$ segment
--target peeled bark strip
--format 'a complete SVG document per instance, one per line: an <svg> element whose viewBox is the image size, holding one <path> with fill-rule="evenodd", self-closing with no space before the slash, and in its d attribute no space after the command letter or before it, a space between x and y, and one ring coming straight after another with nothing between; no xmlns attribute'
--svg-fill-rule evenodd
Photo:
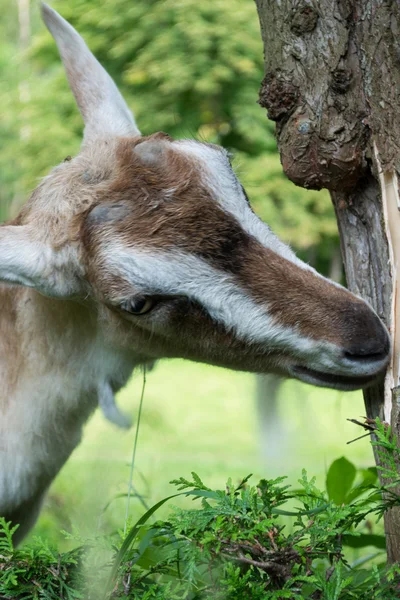
<svg viewBox="0 0 400 600"><path fill-rule="evenodd" d="M399 386L400 325L400 225L398 175L400 171L400 35L400 4L395 0L256 0L265 52L265 77L261 86L259 102L276 122L277 137L283 167L288 177L298 185L315 189L326 188L330 190L337 217L343 256L349 288L369 301L388 326L392 335L394 347L393 359L385 382L367 390L364 394L367 416L374 419L377 415L391 422L394 431L400 440L400 423L398 395L392 391ZM390 511L385 520L389 561L400 561L400 511Z"/></svg>

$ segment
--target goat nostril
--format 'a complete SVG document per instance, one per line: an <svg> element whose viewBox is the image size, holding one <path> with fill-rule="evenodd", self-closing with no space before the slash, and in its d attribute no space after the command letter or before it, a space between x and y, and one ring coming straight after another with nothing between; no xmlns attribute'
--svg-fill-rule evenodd
<svg viewBox="0 0 400 600"><path fill-rule="evenodd" d="M349 360L360 362L379 361L384 360L388 356L388 352L383 350L380 352L365 352L362 350L357 352L349 351L344 351L344 356Z"/></svg>
<svg viewBox="0 0 400 600"><path fill-rule="evenodd" d="M389 340L381 341L372 339L362 344L358 344L351 347L344 351L344 355L348 360L357 361L381 361L388 357L390 348Z"/></svg>

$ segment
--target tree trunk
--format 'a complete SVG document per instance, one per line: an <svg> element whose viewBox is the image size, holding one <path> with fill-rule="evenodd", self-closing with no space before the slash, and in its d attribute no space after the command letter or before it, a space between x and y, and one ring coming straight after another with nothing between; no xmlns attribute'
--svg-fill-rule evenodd
<svg viewBox="0 0 400 600"><path fill-rule="evenodd" d="M268 110L268 116L275 121L279 148L284 172L297 185L314 189L326 188L330 190L336 212L347 279L349 288L367 300L389 327L393 340L393 359L385 380L364 392L367 417L379 416L392 424L394 433L400 437L399 404L391 401L399 382L400 327L396 323L396 302L399 280L397 276L400 251L400 230L398 174L400 169L400 119L397 108L397 100L400 96L400 4L395 0L256 0L261 26L265 58L265 75L260 92L260 104ZM393 510L384 518L389 562L400 561L400 511Z"/></svg>

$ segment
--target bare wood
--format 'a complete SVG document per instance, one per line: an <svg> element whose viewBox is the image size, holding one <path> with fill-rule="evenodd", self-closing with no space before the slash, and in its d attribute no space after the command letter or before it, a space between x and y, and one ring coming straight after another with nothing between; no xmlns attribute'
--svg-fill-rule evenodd
<svg viewBox="0 0 400 600"><path fill-rule="evenodd" d="M299 186L318 189L324 187L330 190L336 212L349 288L369 301L390 328L394 342L393 360L386 379L386 394L383 382L367 389L364 393L367 414L371 419L378 415L391 421L394 431L399 434L399 407L392 400L391 389L398 385L399 344L395 317L392 273L396 273L400 251L396 251L397 208L393 208L393 200L398 194L396 174L400 168L400 121L397 108L400 92L399 29L400 6L394 1L364 0L282 0L256 0L264 45L266 75L260 91L260 104L268 109L269 116L277 122L278 143L285 172ZM393 510L385 522L389 561L400 560L400 516ZM388 182L392 187L388 195Z"/></svg>

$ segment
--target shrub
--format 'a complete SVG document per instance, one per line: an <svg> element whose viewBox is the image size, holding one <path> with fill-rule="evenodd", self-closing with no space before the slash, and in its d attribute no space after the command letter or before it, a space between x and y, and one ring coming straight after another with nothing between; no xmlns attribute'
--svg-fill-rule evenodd
<svg viewBox="0 0 400 600"><path fill-rule="evenodd" d="M279 600L283 599L344 600L363 598L370 600L394 600L400 598L400 565L386 566L384 559L385 536L370 531L368 517L381 517L386 510L400 504L400 498L396 491L399 480L396 463L400 454L389 428L376 421L376 443L383 462L382 475L388 482L383 486L378 483L376 469L358 470L344 458L336 460L328 470L326 491L321 491L304 470L297 490L285 484L285 479L263 480L250 486L250 475L235 485L230 479L224 490L210 490L194 472L190 480L181 478L173 482L178 488L177 493L159 502L144 514L114 548L115 539L102 540L114 553L111 571L104 557L94 565L89 545L81 546L72 552L60 556L40 541L31 546L13 550L9 525L2 521L4 534L0 542L0 598L98 599L217 600ZM192 509L173 508L168 518L149 524L150 519L161 505L180 495L190 495L202 505ZM352 548L376 547L373 553L351 562Z"/></svg>

